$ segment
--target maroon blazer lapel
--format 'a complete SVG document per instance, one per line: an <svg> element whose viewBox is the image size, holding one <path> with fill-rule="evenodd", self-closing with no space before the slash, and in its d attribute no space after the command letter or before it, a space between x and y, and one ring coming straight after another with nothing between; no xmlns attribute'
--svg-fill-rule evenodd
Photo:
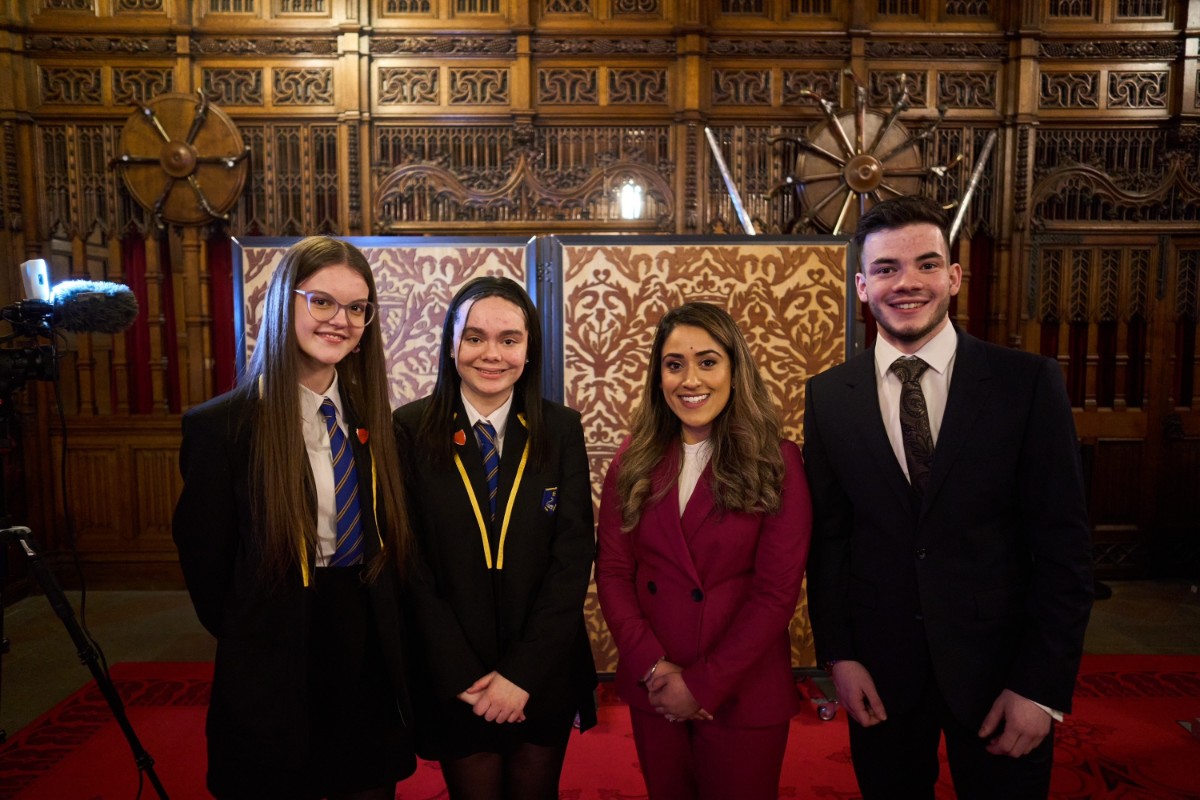
<svg viewBox="0 0 1200 800"><path fill-rule="evenodd" d="M662 546L673 554L673 561L696 585L700 585L700 578L685 537L679 511L677 480L672 480L670 487L664 497L653 506L654 520L652 526L642 526L643 531L652 530L656 536L662 536ZM673 468L673 459L667 457L659 468L660 473L656 478L665 478L666 474L663 470Z"/></svg>
<svg viewBox="0 0 1200 800"><path fill-rule="evenodd" d="M711 463L705 468L684 509L680 522L683 536L686 543L690 545L694 542L694 538L698 531L716 510L714 496L711 489ZM678 488L674 489L677 504Z"/></svg>

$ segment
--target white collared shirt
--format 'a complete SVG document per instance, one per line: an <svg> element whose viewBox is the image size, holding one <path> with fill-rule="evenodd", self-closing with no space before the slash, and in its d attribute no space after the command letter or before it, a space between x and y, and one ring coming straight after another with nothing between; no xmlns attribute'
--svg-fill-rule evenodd
<svg viewBox="0 0 1200 800"><path fill-rule="evenodd" d="M488 416L481 415L460 390L461 396L468 419L470 433L474 433L474 425L481 419L491 424L496 432L495 442L496 440L497 458L502 456L507 421L513 402L514 392L511 392L505 402Z"/></svg>
<svg viewBox="0 0 1200 800"><path fill-rule="evenodd" d="M704 470L711 459L712 447L710 438L694 444L682 443L682 461L681 470L678 478L679 510L681 518L693 492Z"/></svg>
<svg viewBox="0 0 1200 800"><path fill-rule="evenodd" d="M957 346L957 333L952 325L948 324L914 355L930 365L921 376L920 383L926 402L933 441L936 447L946 406ZM903 447L903 438L899 416L901 380L890 368L895 359L906 356L880 336L875 342L875 365L880 409L886 431L894 453L907 478L908 470Z"/></svg>
<svg viewBox="0 0 1200 800"><path fill-rule="evenodd" d="M316 565L320 567L327 566L336 546L336 499L331 444L324 416L319 408L326 397L332 401L337 411L337 423L345 435L347 431L336 374L334 380L324 394L317 394L303 385L299 385L302 432L314 481L317 503L316 525L317 539Z"/></svg>

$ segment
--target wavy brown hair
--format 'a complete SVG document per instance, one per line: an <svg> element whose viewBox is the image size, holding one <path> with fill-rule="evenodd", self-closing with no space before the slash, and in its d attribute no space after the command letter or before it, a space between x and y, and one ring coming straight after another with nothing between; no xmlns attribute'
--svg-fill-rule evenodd
<svg viewBox="0 0 1200 800"><path fill-rule="evenodd" d="M642 400L633 415L630 445L621 456L617 493L622 500L622 529L627 532L635 528L645 505L663 498L673 486L677 475L671 472L655 483L655 471L665 458L678 469L680 458L681 422L670 409L662 392L662 355L665 341L678 326L700 327L720 345L730 360L731 391L728 403L713 422L710 435L712 488L717 506L724 510L753 513L773 513L780 508L784 464L780 451L782 428L778 413L756 367L742 333L728 313L716 305L693 301L670 311L660 320L652 347Z"/></svg>
<svg viewBox="0 0 1200 800"><path fill-rule="evenodd" d="M305 307L292 290L323 267L347 265L363 278L369 289L368 299L378 308L377 293L370 266L361 251L350 243L323 236L311 236L291 246L270 278L265 299L262 322L253 354L237 390L253 401L250 405L255 409L247 423L251 426L251 469L256 529L260 532L263 569L268 580L280 580L317 546L316 524L310 504L296 501L307 495L311 481L309 461L302 435L299 393L299 346L295 330L296 309ZM364 329L357 352L350 353L336 365L340 394L365 429L373 433L370 440L375 463L376 503L384 510L383 549L369 564L368 579L374 580L389 560L402 572L412 540L405 510L404 489L392 426L380 313Z"/></svg>

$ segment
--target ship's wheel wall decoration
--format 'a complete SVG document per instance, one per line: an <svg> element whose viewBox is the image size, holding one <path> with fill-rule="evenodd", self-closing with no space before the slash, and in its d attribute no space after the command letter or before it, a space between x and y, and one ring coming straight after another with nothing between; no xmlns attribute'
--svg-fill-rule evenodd
<svg viewBox="0 0 1200 800"><path fill-rule="evenodd" d="M221 110L207 101L202 92L194 94L170 93L158 96L132 114L123 128L119 144L121 155L111 162L120 171L126 186L139 204L151 211L157 221L183 225L198 225L225 218L243 190L249 164L249 150L232 120Z"/></svg>
<svg viewBox="0 0 1200 800"><path fill-rule="evenodd" d="M866 90L849 69L844 73L856 84L854 109L844 110L809 89L800 94L813 99L821 109L824 119L809 135L771 137L771 143L791 145L787 151L795 153L795 169L772 192L794 192L798 214L785 225L788 233L821 230L837 234L854 230L859 216L876 202L892 197L919 193L924 177L943 175L964 160L961 153L945 165L924 166L919 144L933 134L944 118L947 109L939 106L937 119L925 128L910 131L897 117L910 106L906 75L901 75L900 84L906 88L886 115L866 108Z"/></svg>

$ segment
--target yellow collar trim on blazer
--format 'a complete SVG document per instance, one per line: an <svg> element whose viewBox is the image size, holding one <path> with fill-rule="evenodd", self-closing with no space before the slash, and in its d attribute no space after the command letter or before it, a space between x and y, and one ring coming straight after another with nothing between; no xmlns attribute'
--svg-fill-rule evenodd
<svg viewBox="0 0 1200 800"><path fill-rule="evenodd" d="M494 569L503 570L504 548L516 496L522 480L529 456L529 442L527 438L513 487L509 496L503 519L496 561L494 567L488 538L487 527L479 504L464 465L457 452L454 456L454 460L464 485L481 534L481 542L485 557L485 562L488 570ZM528 427L524 413L518 413L518 418L523 426Z"/></svg>

